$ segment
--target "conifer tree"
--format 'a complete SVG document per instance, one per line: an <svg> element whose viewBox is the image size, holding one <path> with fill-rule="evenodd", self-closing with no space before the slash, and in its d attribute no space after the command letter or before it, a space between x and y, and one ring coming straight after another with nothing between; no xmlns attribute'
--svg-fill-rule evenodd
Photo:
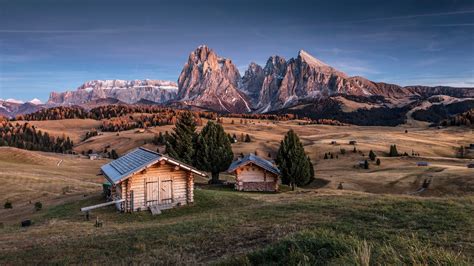
<svg viewBox="0 0 474 266"><path fill-rule="evenodd" d="M376 159L376 154L371 150L370 149L369 156L370 160L373 161Z"/></svg>
<svg viewBox="0 0 474 266"><path fill-rule="evenodd" d="M365 160L364 163L364 169L369 169L369 164L367 160Z"/></svg>
<svg viewBox="0 0 474 266"><path fill-rule="evenodd" d="M245 142L251 142L251 139L249 134L246 134L245 138Z"/></svg>
<svg viewBox="0 0 474 266"><path fill-rule="evenodd" d="M111 154L112 155L110 155L112 159L118 159L119 157L116 151L114 150L116 149L112 149Z"/></svg>
<svg viewBox="0 0 474 266"><path fill-rule="evenodd" d="M220 183L219 178L219 172L227 170L233 159L233 153L229 139L222 126L222 125L209 121L197 137L196 148L196 161L195 165L198 169L211 172L212 176L211 183Z"/></svg>
<svg viewBox="0 0 474 266"><path fill-rule="evenodd" d="M174 131L166 140L166 153L171 157L181 161L187 164L194 165L195 146L197 134L196 131L196 125L195 121L194 116L191 112L185 112L180 115L178 120L175 125Z"/></svg>
<svg viewBox="0 0 474 266"><path fill-rule="evenodd" d="M381 163L380 159L378 158L377 157L376 164L376 165L380 165Z"/></svg>
<svg viewBox="0 0 474 266"><path fill-rule="evenodd" d="M390 148L389 156L391 157L395 157L399 156L396 146L397 145L391 145Z"/></svg>
<svg viewBox="0 0 474 266"><path fill-rule="evenodd" d="M311 165L310 161L306 155L304 149L303 145L294 131L290 129L281 142L280 147L277 154L276 162L281 172L282 176L282 183L290 185L294 191L295 185L301 186L307 184L310 182L312 174L311 171Z"/></svg>

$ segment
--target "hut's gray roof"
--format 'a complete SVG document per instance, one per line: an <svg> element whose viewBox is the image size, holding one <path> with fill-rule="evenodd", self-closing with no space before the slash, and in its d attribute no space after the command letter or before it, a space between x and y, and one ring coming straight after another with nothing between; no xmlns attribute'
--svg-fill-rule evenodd
<svg viewBox="0 0 474 266"><path fill-rule="evenodd" d="M274 166L271 162L255 155L251 154L248 155L238 160L237 160L232 163L227 171L228 172L233 172L238 168L247 164L252 163L261 167L268 171L269 171L275 174L280 175L280 172L278 168Z"/></svg>
<svg viewBox="0 0 474 266"><path fill-rule="evenodd" d="M192 167L173 159L153 151L140 147L109 163L102 166L101 169L104 174L110 182L116 184L134 174L145 169L150 166L162 160L165 160L170 163L190 171L199 175L205 176L205 174L197 170Z"/></svg>

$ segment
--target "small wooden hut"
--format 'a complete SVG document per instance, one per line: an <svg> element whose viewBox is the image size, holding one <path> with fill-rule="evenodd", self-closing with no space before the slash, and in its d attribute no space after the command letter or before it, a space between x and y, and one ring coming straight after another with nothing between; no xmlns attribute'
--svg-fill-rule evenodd
<svg viewBox="0 0 474 266"><path fill-rule="evenodd" d="M236 180L235 188L240 191L278 191L279 184L281 183L280 176L280 172L278 168L274 166L271 162L255 155L251 154L232 162L227 172L235 174Z"/></svg>
<svg viewBox="0 0 474 266"><path fill-rule="evenodd" d="M191 203L194 201L194 175L206 176L205 174L188 165L153 151L143 148L138 148L101 167L102 172L111 185L111 198L114 200L124 199L124 201L117 205L117 208L122 211L128 212L144 210L161 210Z"/></svg>

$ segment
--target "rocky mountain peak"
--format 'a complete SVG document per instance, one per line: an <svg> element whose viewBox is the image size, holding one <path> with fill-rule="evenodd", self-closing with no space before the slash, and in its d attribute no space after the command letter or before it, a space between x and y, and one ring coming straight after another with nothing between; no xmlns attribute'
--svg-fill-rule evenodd
<svg viewBox="0 0 474 266"><path fill-rule="evenodd" d="M244 75L242 79L241 90L248 95L253 105L256 105L258 102L265 75L263 68L259 65L253 62L249 66Z"/></svg>
<svg viewBox="0 0 474 266"><path fill-rule="evenodd" d="M315 67L330 67L327 64L319 60L311 55L307 52L303 50L300 50L298 54L299 61L300 60L306 62L306 63Z"/></svg>
<svg viewBox="0 0 474 266"><path fill-rule="evenodd" d="M246 95L239 91L238 87L241 82L240 74L237 68L230 59L220 57L211 49L204 45L199 47L191 53L178 79L178 87L179 87L177 100L189 104L224 112L251 112L250 103Z"/></svg>

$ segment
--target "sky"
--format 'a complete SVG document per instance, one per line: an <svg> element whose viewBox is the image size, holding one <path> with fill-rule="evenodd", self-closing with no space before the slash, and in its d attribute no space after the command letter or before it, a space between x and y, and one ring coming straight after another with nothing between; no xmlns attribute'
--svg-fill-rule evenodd
<svg viewBox="0 0 474 266"><path fill-rule="evenodd" d="M278 0L248 1L202 0L198 1L82 0L0 0L0 99L14 98L26 101L36 97L45 102L51 91L74 90L87 80L106 79L159 79L176 81L190 53L199 45L206 44L220 56L232 59L243 75L250 61L264 65L270 55L279 55L288 59L297 56L299 50L303 49L319 59L350 75L360 75L372 80L405 85L440 85L474 87L474 1L451 0L347 1L284 1Z"/></svg>

